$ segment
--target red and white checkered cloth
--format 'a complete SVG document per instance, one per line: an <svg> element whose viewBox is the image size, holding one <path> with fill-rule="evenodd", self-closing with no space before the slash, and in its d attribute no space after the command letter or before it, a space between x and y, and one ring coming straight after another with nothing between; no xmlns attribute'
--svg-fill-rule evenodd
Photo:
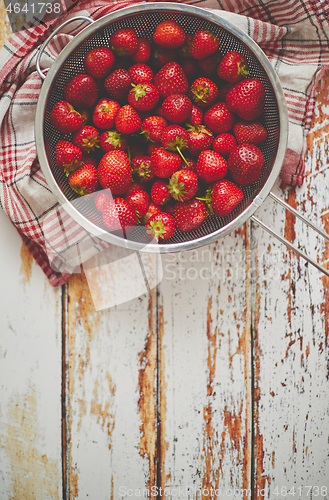
<svg viewBox="0 0 329 500"><path fill-rule="evenodd" d="M44 18L36 25L30 24L12 35L0 52L0 204L18 230L34 257L54 286L64 284L77 266L108 246L105 242L92 236L68 216L59 205L47 185L37 160L34 136L34 120L37 101L42 82L36 70L35 62L38 47L54 28L68 18L81 14L89 16L96 20L110 12L132 4L134 2L103 0L82 0L75 4L72 0L68 0L63 8L63 13L57 20ZM279 76L285 93L289 115L289 130L288 149L281 174L284 183L300 186L303 182L306 135L311 122L315 101L315 89L325 70L329 68L329 3L325 0L271 0L265 3L261 0L186 0L185 3L212 10L238 26L257 42L266 54ZM49 68L61 50L82 27L78 22L67 27L53 38L43 55L41 65L43 69Z"/></svg>

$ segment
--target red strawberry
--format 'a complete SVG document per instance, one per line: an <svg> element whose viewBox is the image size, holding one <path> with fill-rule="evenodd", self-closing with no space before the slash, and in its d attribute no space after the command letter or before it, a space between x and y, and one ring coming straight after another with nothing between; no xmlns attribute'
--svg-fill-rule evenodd
<svg viewBox="0 0 329 500"><path fill-rule="evenodd" d="M80 161L82 156L82 152L78 147L67 141L62 140L57 143L55 152L56 162L57 166L66 173L72 172L77 169L80 165Z"/></svg>
<svg viewBox="0 0 329 500"><path fill-rule="evenodd" d="M196 173L190 170L180 170L174 173L171 177L169 183L169 191L172 197L180 202L188 200L195 196L198 188L198 178Z"/></svg>
<svg viewBox="0 0 329 500"><path fill-rule="evenodd" d="M143 218L142 219L142 223L145 225L150 218L154 215L158 214L162 212L162 209L156 205L152 202L149 205L147 212Z"/></svg>
<svg viewBox="0 0 329 500"><path fill-rule="evenodd" d="M152 62L155 67L160 68L162 67L169 62L171 62L175 60L176 56L176 50L157 46L153 50L151 58Z"/></svg>
<svg viewBox="0 0 329 500"><path fill-rule="evenodd" d="M199 30L194 36L191 49L191 53L194 58L198 60L209 56L213 54L218 50L219 46L219 40L213 32L205 30Z"/></svg>
<svg viewBox="0 0 329 500"><path fill-rule="evenodd" d="M98 178L101 185L104 189L110 189L113 194L120 194L125 193L132 182L132 179L130 163L128 157L125 152L116 150L106 153L102 158L98 167Z"/></svg>
<svg viewBox="0 0 329 500"><path fill-rule="evenodd" d="M228 82L232 83L236 83L249 74L248 68L248 64L246 58L241 54L235 51L231 51L226 53L218 66L217 71L218 76L222 79Z"/></svg>
<svg viewBox="0 0 329 500"><path fill-rule="evenodd" d="M110 40L110 46L114 53L118 56L132 56L137 49L138 45L138 41L136 33L133 28L123 28L118 30L117 30L111 35Z"/></svg>
<svg viewBox="0 0 329 500"><path fill-rule="evenodd" d="M199 60L198 61L198 65L202 72L207 75L210 76L216 73L217 68L221 60L222 56L219 52L217 52L203 59Z"/></svg>
<svg viewBox="0 0 329 500"><path fill-rule="evenodd" d="M132 81L128 71L122 68L120 68L115 70L106 78L104 83L104 87L111 98L118 100L122 100L126 98L131 88Z"/></svg>
<svg viewBox="0 0 329 500"><path fill-rule="evenodd" d="M211 195L211 205L212 211L216 216L224 217L230 214L243 199L243 193L241 189L229 180L222 180L217 182L212 186Z"/></svg>
<svg viewBox="0 0 329 500"><path fill-rule="evenodd" d="M91 164L92 165L97 169L98 167L98 160L94 157L90 155L82 155L80 162L81 165Z"/></svg>
<svg viewBox="0 0 329 500"><path fill-rule="evenodd" d="M185 42L186 36L184 31L182 27L178 23L173 20L166 20L159 23L156 27L155 31L153 35L153 41L158 45L162 47L176 49L182 46Z"/></svg>
<svg viewBox="0 0 329 500"><path fill-rule="evenodd" d="M139 111L149 111L155 108L159 100L159 93L155 85L151 83L147 83L143 84L134 85L128 94L128 103L132 106Z"/></svg>
<svg viewBox="0 0 329 500"><path fill-rule="evenodd" d="M203 114L202 110L197 106L193 105L192 106L191 114L189 119L189 123L193 126L201 125L203 122Z"/></svg>
<svg viewBox="0 0 329 500"><path fill-rule="evenodd" d="M115 61L115 57L112 51L107 47L96 47L87 53L84 59L84 65L86 73L90 75L94 78L99 79L106 77L111 70L113 66Z"/></svg>
<svg viewBox="0 0 329 500"><path fill-rule="evenodd" d="M264 143L267 138L267 132L264 126L260 122L256 121L239 121L234 125L233 130L238 144L249 143L249 144L260 145Z"/></svg>
<svg viewBox="0 0 329 500"><path fill-rule="evenodd" d="M153 72L151 68L146 64L142 63L138 63L131 66L128 70L128 72L131 78L132 83L136 85L140 84L151 83L153 79Z"/></svg>
<svg viewBox="0 0 329 500"><path fill-rule="evenodd" d="M158 180L153 183L151 190L151 198L153 203L158 206L161 206L165 204L170 200L171 196L170 192L169 191L168 182L162 181L163 180Z"/></svg>
<svg viewBox="0 0 329 500"><path fill-rule="evenodd" d="M168 178L176 171L180 168L181 160L179 155L170 151L168 151L163 148L158 148L153 151L151 158L153 170L156 176L163 178Z"/></svg>
<svg viewBox="0 0 329 500"><path fill-rule="evenodd" d="M94 80L90 75L84 74L78 74L68 81L63 90L64 99L69 102L73 106L78 108L85 107L89 107L93 106L96 102L98 94L97 86Z"/></svg>
<svg viewBox="0 0 329 500"><path fill-rule="evenodd" d="M188 82L185 74L182 68L178 63L174 62L167 62L154 77L154 83L158 89L160 96L164 98L172 94L186 94L188 90Z"/></svg>
<svg viewBox="0 0 329 500"><path fill-rule="evenodd" d="M114 199L108 204L103 213L103 222L106 227L111 231L122 230L126 233L132 231L136 227L138 223L137 216L135 211L125 199L120 197Z"/></svg>
<svg viewBox="0 0 329 500"><path fill-rule="evenodd" d="M157 116L149 116L143 120L142 125L142 132L145 138L150 141L158 143L161 141L162 134L164 130L168 127L168 123L163 117Z"/></svg>
<svg viewBox="0 0 329 500"><path fill-rule="evenodd" d="M143 37L137 39L138 43L137 44L137 48L133 55L131 56L133 61L136 63L144 63L148 61L151 55L152 46L150 41Z"/></svg>
<svg viewBox="0 0 329 500"><path fill-rule="evenodd" d="M146 230L151 239L155 238L157 242L169 239L172 237L175 231L175 224L174 219L169 213L161 212L155 215L154 215L147 221L146 225Z"/></svg>
<svg viewBox="0 0 329 500"><path fill-rule="evenodd" d="M194 156L198 156L202 150L209 149L213 142L213 136L212 132L202 125L193 127L192 125L188 129L189 138L188 149L189 153Z"/></svg>
<svg viewBox="0 0 329 500"><path fill-rule="evenodd" d="M94 109L93 116L93 122L96 127L103 129L110 129L114 127L115 119L116 115L120 108L120 104L116 101L108 98L102 98L96 105Z"/></svg>
<svg viewBox="0 0 329 500"><path fill-rule="evenodd" d="M95 197L94 201L96 208L100 213L104 212L106 208L113 199L113 198L110 192L106 190L100 190L102 191L98 191Z"/></svg>
<svg viewBox="0 0 329 500"><path fill-rule="evenodd" d="M81 114L74 109L72 105L65 101L58 101L54 106L51 111L50 116L50 121L53 126L60 132L66 134L74 132L81 127L83 122L83 118Z"/></svg>
<svg viewBox="0 0 329 500"><path fill-rule="evenodd" d="M189 136L188 132L184 128L179 125L172 124L168 126L163 132L161 140L162 144L164 148L170 151L175 151L185 149L188 147L189 140Z"/></svg>
<svg viewBox="0 0 329 500"><path fill-rule="evenodd" d="M96 192L98 186L97 169L92 164L86 164L88 165L83 165L69 175L68 180L70 186L75 192L81 196L89 194Z"/></svg>
<svg viewBox="0 0 329 500"><path fill-rule="evenodd" d="M150 156L146 156L140 155L142 156L135 156L131 161L131 165L134 177L141 183L145 183L151 181L155 176Z"/></svg>
<svg viewBox="0 0 329 500"><path fill-rule="evenodd" d="M226 159L227 159L229 155L233 149L237 144L235 137L231 134L227 133L222 133L217 136L214 140L212 146L214 150Z"/></svg>
<svg viewBox="0 0 329 500"><path fill-rule="evenodd" d="M145 216L148 210L150 200L150 196L149 195L146 191L142 190L135 190L127 195L127 200L130 205L135 211L138 217L141 218Z"/></svg>
<svg viewBox="0 0 329 500"><path fill-rule="evenodd" d="M193 199L188 201L182 202L177 202L175 206L174 216L175 224L177 229L183 232L189 232L198 229L202 224L207 217L208 213L204 203L200 200L196 199Z"/></svg>
<svg viewBox="0 0 329 500"><path fill-rule="evenodd" d="M210 150L205 150L200 153L197 162L197 172L198 176L206 182L211 183L224 178L227 172L228 168L226 160L214 151Z"/></svg>
<svg viewBox="0 0 329 500"><path fill-rule="evenodd" d="M73 144L80 148L83 153L89 153L99 147L99 133L96 128L92 126L87 125L82 127L77 131L73 134L72 140Z"/></svg>
<svg viewBox="0 0 329 500"><path fill-rule="evenodd" d="M100 146L104 153L114 150L126 151L127 147L127 139L121 134L115 130L109 130L102 133L100 137Z"/></svg>
<svg viewBox="0 0 329 500"><path fill-rule="evenodd" d="M137 112L131 105L127 104L120 109L117 114L115 119L115 123L116 129L120 132L124 134L132 134L140 130L141 126L141 120Z"/></svg>
<svg viewBox="0 0 329 500"><path fill-rule="evenodd" d="M218 96L218 89L216 85L213 81L209 79L204 77L199 77L201 78L196 79L191 86L190 90L190 94L192 99L194 103L201 107L207 107L214 103Z"/></svg>
<svg viewBox="0 0 329 500"><path fill-rule="evenodd" d="M162 105L162 109L164 118L168 120L169 122L177 124L183 123L185 121L191 116L192 108L192 104L190 100L186 95L180 94L173 94L167 97L166 97Z"/></svg>
<svg viewBox="0 0 329 500"><path fill-rule="evenodd" d="M234 116L225 103L217 103L207 110L204 116L204 122L207 128L208 128L216 135L226 132L229 132L232 128L235 121Z"/></svg>
<svg viewBox="0 0 329 500"><path fill-rule="evenodd" d="M185 158L181 152L182 150L187 148L189 143L189 135L187 131L182 127L178 125L171 125L165 129L162 135L161 141L164 148L170 151L177 151L183 160L185 162L186 162Z"/></svg>
<svg viewBox="0 0 329 500"><path fill-rule="evenodd" d="M258 180L261 175L264 165L264 158L262 152L257 146L249 144L240 144L235 147L230 154L228 161L228 167L234 180L241 185L248 185Z"/></svg>
<svg viewBox="0 0 329 500"><path fill-rule="evenodd" d="M262 113L264 108L265 98L265 89L263 83L257 79L246 79L234 85L227 94L226 99L226 103L229 109L237 114L241 118L248 121L256 120Z"/></svg>

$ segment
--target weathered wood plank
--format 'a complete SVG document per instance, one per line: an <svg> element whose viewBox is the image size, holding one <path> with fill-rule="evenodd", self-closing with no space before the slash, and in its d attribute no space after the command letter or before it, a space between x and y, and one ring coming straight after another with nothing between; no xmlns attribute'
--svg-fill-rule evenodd
<svg viewBox="0 0 329 500"><path fill-rule="evenodd" d="M0 228L3 235L0 248L0 272L2 280L0 326L1 337L0 360L0 497L4 499L49 500L62 499L61 423L61 289L54 289L48 282L42 271L33 260L15 229L9 221L3 211L0 211Z"/></svg>
<svg viewBox="0 0 329 500"><path fill-rule="evenodd" d="M8 17L6 13L4 1L0 6L0 48L2 47L5 42L12 32Z"/></svg>
<svg viewBox="0 0 329 500"><path fill-rule="evenodd" d="M0 355L0 497L4 499L58 500L62 498L61 421L61 342L62 338L61 289L53 289L49 284L41 269L36 265L15 229L1 209L0 214L0 225L2 237L0 249L0 270L2 281L0 325L1 338ZM4 1L0 7L0 48L11 33L11 28L6 14Z"/></svg>
<svg viewBox="0 0 329 500"><path fill-rule="evenodd" d="M255 453L255 492L260 499L264 488L266 497L274 500L285 495L285 491L294 487L297 498L308 498L312 495L326 497L329 489L328 400L329 395L328 354L329 309L328 278L296 256L274 239L270 239L260 228L254 227L252 231L252 247L255 252L256 288L254 335L255 409L254 413ZM328 103L327 92L329 77L327 73L324 85L325 91L319 92L318 101L312 130L309 136L309 149L304 186L294 190L276 185L275 192L313 221L329 231L329 220L327 155L328 147ZM328 245L293 216L284 213L282 209L266 202L260 211L261 218L289 239L328 266Z"/></svg>
<svg viewBox="0 0 329 500"><path fill-rule="evenodd" d="M67 299L68 368L69 386L67 419L69 429L68 442L69 484L71 499L95 498L99 500L123 498L130 491L150 489L156 484L156 385L157 369L156 294L154 290L128 302L102 310L96 311L85 274L77 274L72 276L68 284ZM124 258L125 253L122 249L113 247L110 252L112 260ZM105 297L111 290L111 284L106 285L106 280L100 275L100 288Z"/></svg>
<svg viewBox="0 0 329 500"><path fill-rule="evenodd" d="M236 498L243 498L242 489L250 490L251 464L251 395L250 328L251 320L250 293L249 230L247 226L218 242L199 249L163 257L164 277L159 287L160 363L160 413L161 417L160 440L161 473L159 485L174 497L181 486L182 498L203 499L232 495Z"/></svg>

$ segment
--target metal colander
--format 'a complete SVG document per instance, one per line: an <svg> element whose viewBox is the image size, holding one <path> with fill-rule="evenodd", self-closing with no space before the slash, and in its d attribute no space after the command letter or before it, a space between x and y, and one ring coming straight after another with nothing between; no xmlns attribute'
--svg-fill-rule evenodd
<svg viewBox="0 0 329 500"><path fill-rule="evenodd" d="M39 52L38 70L45 80L39 98L36 116L36 142L39 161L47 182L52 191L66 211L82 226L91 233L114 244L137 250L171 252L195 248L220 238L231 232L245 222L261 204L270 191L281 169L285 153L287 138L287 113L284 95L278 77L264 54L254 41L235 26L213 13L200 8L168 2L164 3L151 3L121 9L100 19L84 29L63 49L45 78L40 69L39 63L42 52L49 41L63 26L59 27L46 41ZM156 26L165 19L173 19L181 25L186 33L194 34L200 29L213 31L220 40L220 50L225 53L234 49L245 56L249 65L250 77L256 78L262 81L266 90L266 97L263 121L268 133L268 138L261 147L265 160L265 165L261 178L253 184L242 188L244 193L244 200L228 217L209 216L199 229L189 233L184 233L177 230L172 238L161 244L151 243L142 225L126 236L110 233L103 224L101 215L96 209L93 201L90 196L79 197L69 186L66 175L55 165L55 150L58 140L70 138L58 132L49 122L50 112L55 103L63 99L63 88L73 75L84 72L83 60L86 53L97 46L109 45L110 35L119 28L133 27L139 37L146 37L151 40Z"/></svg>

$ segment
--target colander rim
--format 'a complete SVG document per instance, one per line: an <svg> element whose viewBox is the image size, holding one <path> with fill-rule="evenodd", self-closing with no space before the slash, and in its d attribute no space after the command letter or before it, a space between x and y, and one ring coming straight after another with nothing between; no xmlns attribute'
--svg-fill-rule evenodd
<svg viewBox="0 0 329 500"><path fill-rule="evenodd" d="M48 186L60 204L71 217L87 231L103 240L116 245L138 251L145 251L155 253L169 253L194 249L222 238L237 229L247 221L261 205L270 192L281 170L287 146L288 132L288 113L284 93L278 76L263 51L254 40L235 25L220 16L220 10L216 13L199 7L169 2L154 2L145 4L138 4L120 9L114 12L107 14L82 30L64 47L50 68L42 85L37 104L35 120L35 134L37 154L41 168ZM50 88L55 77L70 54L83 42L96 31L122 18L144 12L176 12L196 16L217 25L230 32L251 50L268 77L276 97L279 117L279 140L276 155L270 173L262 188L247 207L234 219L216 231L189 241L166 244L151 243L147 244L123 238L101 228L84 217L65 196L57 183L49 165L45 148L44 127L44 120L46 105Z"/></svg>

